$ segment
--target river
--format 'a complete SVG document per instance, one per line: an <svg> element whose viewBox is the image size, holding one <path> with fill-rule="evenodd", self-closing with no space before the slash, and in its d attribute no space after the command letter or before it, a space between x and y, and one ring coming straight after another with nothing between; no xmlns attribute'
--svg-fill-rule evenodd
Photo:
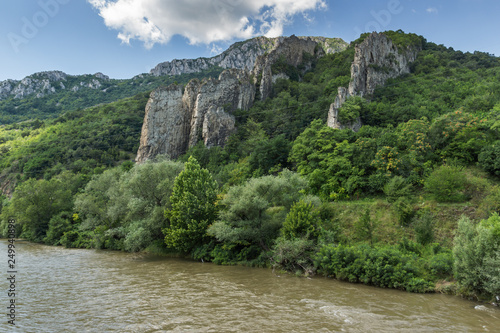
<svg viewBox="0 0 500 333"><path fill-rule="evenodd" d="M2 332L50 333L67 332L310 332L497 332L500 325L500 310L490 305L482 305L453 296L434 294L423 295L341 282L321 277L301 278L286 274L278 274L270 269L219 266L212 264L149 255L96 250L68 249L21 242L16 242L16 325L14 329L5 319L9 305L7 271L7 241L1 240L0 247L2 272L1 283L3 318L0 328Z"/></svg>

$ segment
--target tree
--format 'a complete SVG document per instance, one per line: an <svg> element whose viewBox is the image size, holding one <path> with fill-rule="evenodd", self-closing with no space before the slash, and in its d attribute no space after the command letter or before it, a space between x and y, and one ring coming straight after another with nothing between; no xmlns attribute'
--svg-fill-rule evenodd
<svg viewBox="0 0 500 333"><path fill-rule="evenodd" d="M495 212L488 220L482 220L479 224L475 225L469 218L462 216L458 223L457 233L454 240L453 252L454 258L454 275L460 285L468 292L478 295L484 294L495 295L500 294L500 274L499 270L500 258L500 216Z"/></svg>
<svg viewBox="0 0 500 333"><path fill-rule="evenodd" d="M209 228L209 233L215 236L220 242L235 243L246 246L256 245L267 252L277 236L287 213L295 202L299 200L302 195L300 191L306 188L306 181L297 174L285 169L279 176L267 176L250 179L246 184L231 187L221 203L225 208L220 214L219 220Z"/></svg>
<svg viewBox="0 0 500 333"><path fill-rule="evenodd" d="M167 246L186 253L190 252L198 246L203 244L208 238L206 231L209 225L213 223L217 216L218 209L216 204L217 200L217 184L213 179L208 170L202 169L195 158L191 156L185 164L184 169L176 178L174 182L173 192L170 198L171 208L166 210L165 215L169 221L169 226L163 230Z"/></svg>
<svg viewBox="0 0 500 333"><path fill-rule="evenodd" d="M73 207L73 196L82 183L82 178L69 172L65 172L49 180L40 180L30 179L17 187L10 203L2 212L2 220L4 221L11 217L15 217L22 228L22 232L21 236L31 241L37 242L41 242L44 238L49 227L49 222L53 216L64 211L71 211Z"/></svg>
<svg viewBox="0 0 500 333"><path fill-rule="evenodd" d="M293 205L287 215L282 227L281 232L282 235L285 239L290 240L305 237L312 237L317 236L316 228L319 218L319 212L315 208L312 203L307 203L302 200Z"/></svg>

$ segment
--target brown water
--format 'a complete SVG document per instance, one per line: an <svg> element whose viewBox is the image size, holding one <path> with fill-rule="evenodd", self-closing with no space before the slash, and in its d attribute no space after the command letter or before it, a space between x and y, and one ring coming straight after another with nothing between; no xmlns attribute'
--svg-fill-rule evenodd
<svg viewBox="0 0 500 333"><path fill-rule="evenodd" d="M2 319L0 332L206 332L498 332L500 325L500 309L464 300L458 297L435 294L422 295L340 282L320 277L311 279L275 274L269 269L218 266L211 264L139 254L92 250L68 249L19 242L16 249L18 258L17 291L17 325L15 331ZM8 305L7 290L7 243L3 240L0 244L2 275L0 280L1 296L0 308L5 309Z"/></svg>

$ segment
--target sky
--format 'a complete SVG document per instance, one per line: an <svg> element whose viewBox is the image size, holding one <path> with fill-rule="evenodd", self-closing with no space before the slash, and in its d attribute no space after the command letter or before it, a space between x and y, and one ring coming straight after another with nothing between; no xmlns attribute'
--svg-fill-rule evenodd
<svg viewBox="0 0 500 333"><path fill-rule="evenodd" d="M483 51L500 57L500 0L494 0L9 0L8 0L1 0L0 5L0 81L11 79L19 80L36 72L58 70L72 75L103 73L115 79L126 79L147 72L159 63L175 59L209 57L218 54L235 42L262 35L270 37L295 35L308 36L340 37L348 42L355 40L363 32L394 30L400 29L423 36L429 41L466 52Z"/></svg>

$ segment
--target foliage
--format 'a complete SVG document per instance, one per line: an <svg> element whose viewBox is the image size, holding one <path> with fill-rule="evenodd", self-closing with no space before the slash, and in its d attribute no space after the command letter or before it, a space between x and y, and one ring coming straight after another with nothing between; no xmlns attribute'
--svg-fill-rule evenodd
<svg viewBox="0 0 500 333"><path fill-rule="evenodd" d="M476 225L468 218L464 216L458 221L458 229L454 241L453 252L455 264L454 267L454 275L460 285L467 292L474 294L478 296L487 294L491 296L500 294L499 268L500 258L500 216L495 213L489 218L480 222Z"/></svg>
<svg viewBox="0 0 500 333"><path fill-rule="evenodd" d="M343 124L349 124L355 121L359 118L361 114L365 113L364 108L366 108L365 104L366 104L365 100L361 97L357 96L353 96L355 97L348 98L342 105L339 111L339 121Z"/></svg>
<svg viewBox="0 0 500 333"><path fill-rule="evenodd" d="M303 195L299 192L306 187L305 181L297 174L285 170L278 176L266 176L252 179L242 185L231 187L220 203L224 209L220 212L219 219L209 229L209 233L215 236L218 241L246 246L255 245L266 251L270 249L273 242L277 237L286 215L295 202Z"/></svg>
<svg viewBox="0 0 500 333"><path fill-rule="evenodd" d="M373 245L374 239L374 231L376 226L370 215L370 210L367 208L364 213L355 225L356 233L356 234L360 240L368 240L371 245Z"/></svg>
<svg viewBox="0 0 500 333"><path fill-rule="evenodd" d="M169 198L172 192L174 180L181 171L183 167L181 163L161 159L157 161L140 164L127 171L120 167L108 170L92 179L87 185L84 192L77 195L75 201L75 208L82 222L79 230L92 233L93 246L99 248L107 248L131 251L138 251L146 249L150 244L164 238L162 230L167 225L163 214L165 207L169 205Z"/></svg>
<svg viewBox="0 0 500 333"><path fill-rule="evenodd" d="M466 179L462 168L451 165L442 165L437 168L429 175L425 181L424 186L427 192L438 202L458 202L465 201L466 198L464 192L466 185Z"/></svg>
<svg viewBox="0 0 500 333"><path fill-rule="evenodd" d="M483 167L487 171L493 175L500 176L500 141L496 141L491 145L487 146L482 149L478 157L479 165Z"/></svg>
<svg viewBox="0 0 500 333"><path fill-rule="evenodd" d="M292 206L283 223L281 230L281 234L284 239L289 240L305 237L306 238L317 236L317 231L315 230L319 217L319 212L314 207L312 203L307 203L302 200L297 202Z"/></svg>
<svg viewBox="0 0 500 333"><path fill-rule="evenodd" d="M422 245L426 245L434 241L434 223L432 214L428 211L424 211L417 216L413 221L413 224L416 236L416 241Z"/></svg>
<svg viewBox="0 0 500 333"><path fill-rule="evenodd" d="M281 237L277 239L276 244L273 248L271 258L272 267L281 269L298 274L305 274L306 276L313 275L315 271L313 257L317 250L314 240L305 238L306 237L288 239Z"/></svg>
<svg viewBox="0 0 500 333"><path fill-rule="evenodd" d="M43 239L43 243L51 245L60 245L60 241L64 234L72 229L72 223L75 223L71 217L72 214L68 212L62 212L51 218L48 225L48 229L46 235Z"/></svg>
<svg viewBox="0 0 500 333"><path fill-rule="evenodd" d="M18 187L11 200L8 206L2 210L1 221L1 225L0 231L5 232L5 227L9 218L14 218L18 221L20 237L36 242L42 242L49 228L49 221L58 214L65 211L71 211L73 204L73 196L76 192L83 184L82 176L73 174L69 172L65 172L50 180L40 180L30 179Z"/></svg>
<svg viewBox="0 0 500 333"><path fill-rule="evenodd" d="M415 269L417 258L414 254L405 254L393 247L371 247L366 245L346 246L342 245L334 246L331 245L322 247L316 257L315 261L318 271L341 280L346 280L350 282L357 282L376 286L393 288L416 292L427 292L433 290L433 283L421 277L421 273Z"/></svg>
<svg viewBox="0 0 500 333"><path fill-rule="evenodd" d="M217 184L206 169L202 169L194 157L190 157L185 164L184 169L175 179L171 197L170 198L170 207L165 211L165 215L169 221L169 225L163 230L167 246L183 252L189 253L198 245L208 241L207 228L215 221L218 212L217 201Z"/></svg>
<svg viewBox="0 0 500 333"><path fill-rule="evenodd" d="M384 187L384 193L388 202L392 203L396 201L402 197L407 197L411 196L412 192L412 188L411 184L406 183L406 181L403 177L399 176L395 176L388 181Z"/></svg>

